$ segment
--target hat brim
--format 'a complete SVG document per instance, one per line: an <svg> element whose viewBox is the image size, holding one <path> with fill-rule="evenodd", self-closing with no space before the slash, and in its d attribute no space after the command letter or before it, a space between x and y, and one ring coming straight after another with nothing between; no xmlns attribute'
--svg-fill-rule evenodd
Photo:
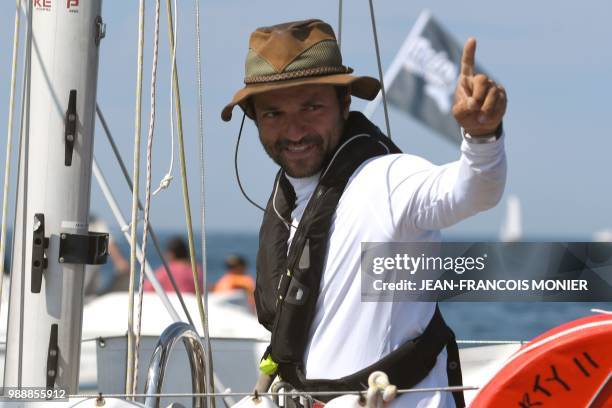
<svg viewBox="0 0 612 408"><path fill-rule="evenodd" d="M274 90L309 84L325 84L339 86L347 86L351 95L368 100L373 100L380 90L380 83L377 79L366 76L355 76L348 74L336 74L330 75L302 78L282 81L257 84L249 84L237 92L230 103L225 106L221 113L222 120L227 121L231 120L233 108L239 104L244 111L247 99L252 96Z"/></svg>

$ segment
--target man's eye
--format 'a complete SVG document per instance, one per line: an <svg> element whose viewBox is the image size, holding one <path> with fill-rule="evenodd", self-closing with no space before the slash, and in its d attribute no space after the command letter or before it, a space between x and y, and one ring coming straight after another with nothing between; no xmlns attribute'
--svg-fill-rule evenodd
<svg viewBox="0 0 612 408"><path fill-rule="evenodd" d="M314 111L318 110L322 108L322 105L318 104L311 104L313 105L309 105L307 108L308 111Z"/></svg>
<svg viewBox="0 0 612 408"><path fill-rule="evenodd" d="M274 117L278 116L279 112L275 111L267 111L269 112L264 112L262 116L265 118L274 118Z"/></svg>

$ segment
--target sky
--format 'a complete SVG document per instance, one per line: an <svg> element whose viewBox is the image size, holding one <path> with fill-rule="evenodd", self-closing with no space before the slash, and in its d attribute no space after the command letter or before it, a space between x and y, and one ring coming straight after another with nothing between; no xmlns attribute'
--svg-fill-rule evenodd
<svg viewBox="0 0 612 408"><path fill-rule="evenodd" d="M589 239L595 231L612 227L612 134L608 118L612 115L610 99L612 66L611 26L612 3L604 1L575 2L571 1L512 2L470 1L409 1L383 0L374 3L383 70L389 66L422 9L428 8L447 31L463 43L470 35L478 38L477 62L505 86L510 104L504 121L508 169L505 199L495 208L449 228L447 235L497 238L505 212L506 196L516 194L521 201L524 239ZM210 232L257 232L263 214L243 198L234 177L234 149L240 123L236 114L232 123L221 122L220 111L241 86L249 33L257 27L306 18L322 18L337 28L338 2L317 0L297 2L279 0L213 0L200 2L201 11L204 108L206 229ZM105 0L101 9L107 32L100 49L97 98L128 167L132 168L135 107L138 1ZM179 67L191 209L196 231L199 227L199 164L194 1L178 0L177 60ZM344 1L342 43L343 60L359 74L377 76L376 59L367 0ZM153 186L157 186L168 169L170 158L170 129L169 114L170 70L165 6L162 6L157 93L157 117L153 156ZM458 160L459 149L395 108L390 108L390 119L394 140L405 152L420 155L437 164ZM260 146L255 127L247 123L240 146L239 165L243 186L254 200L263 205L269 196L276 168ZM15 2L7 0L0 3L0 136L6 139L12 42ZM174 178L169 188L152 199L151 221L158 230L183 231L185 223L177 155L174 162ZM94 152L126 217L130 214L131 196L100 127L96 127ZM154 1L147 0L142 123L143 159L150 100L149 95L154 19ZM103 217L115 229L110 210L94 180L92 184L91 211ZM383 129L384 121L381 107L373 119ZM362 109L366 103L353 99L353 109ZM0 157L4 160L6 143L0 143ZM144 191L144 160L140 188Z"/></svg>

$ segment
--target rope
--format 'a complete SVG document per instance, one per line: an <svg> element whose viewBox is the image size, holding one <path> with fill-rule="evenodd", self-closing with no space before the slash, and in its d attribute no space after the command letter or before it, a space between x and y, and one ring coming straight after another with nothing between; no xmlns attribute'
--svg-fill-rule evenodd
<svg viewBox="0 0 612 408"><path fill-rule="evenodd" d="M140 160L141 114L142 90L143 54L144 45L145 5L145 0L140 0L139 7L138 44L137 69L136 104L135 119L134 155L133 172L133 182L131 220L131 230L130 243L131 247L130 256L130 279L129 286L127 354L126 393L133 392L133 382L135 364L134 355L134 330L133 326L134 310L134 284L136 269L137 220L138 210L139 172Z"/></svg>
<svg viewBox="0 0 612 408"><path fill-rule="evenodd" d="M131 231L131 229L132 223L130 222L121 227L121 230L122 232ZM138 220L143 220L143 218L142 216L138 216ZM141 207L140 209L139 207L139 211L142 211Z"/></svg>
<svg viewBox="0 0 612 408"><path fill-rule="evenodd" d="M4 264L6 245L8 204L9 196L8 198L9 189L12 151L12 145L13 123L16 81L17 64L19 40L20 12L20 6L21 0L16 0L16 5L14 29L13 47L11 69L11 77L9 103L9 112L7 130L7 139L4 180L2 210L2 224L0 236L0 301L1 303L3 288Z"/></svg>
<svg viewBox="0 0 612 408"><path fill-rule="evenodd" d="M92 162L92 173L97 182L118 225L125 225L126 221L100 169L94 154ZM140 263L145 263L145 272L152 284L153 288L168 312L173 322L183 321L175 309L161 285L157 280L152 269L146 259L143 257L139 247L137 247L137 258ZM130 240L130 236L127 231L123 231L123 235L128 244Z"/></svg>
<svg viewBox="0 0 612 408"><path fill-rule="evenodd" d="M202 328L204 331L206 327L205 320L205 314L199 282L196 262L191 215L189 199L189 194L187 182L185 154L183 134L181 106L178 73L175 67L173 77L173 87L176 104L175 107L177 118L177 128L179 147L179 153L183 199L186 222L191 265L195 289ZM166 0L169 43L171 48L174 47L174 38L172 16L172 8L170 0Z"/></svg>
<svg viewBox="0 0 612 408"><path fill-rule="evenodd" d="M172 398L193 397L221 397L228 396L243 397L254 396L254 392L233 392L196 393L159 393L137 394L106 394L102 393L96 394L70 394L69 398L131 398L164 397ZM265 392L258 392L257 396L301 396L305 397L351 395L357 395L364 394L368 390L345 391L314 391L310 392L291 390L293 391ZM396 393L403 394L429 392L452 392L477 390L481 388L477 386L447 386L445 387L433 387L405 389L398 389Z"/></svg>
<svg viewBox="0 0 612 408"><path fill-rule="evenodd" d="M531 341L523 340L519 341L507 340L455 340L459 344L518 344L522 345L527 344ZM82 343L87 342L96 341L101 337L97 337L89 338L80 340ZM5 341L0 340L0 346L6 345ZM260 342L269 342L269 341L261 339ZM596 310L595 308L591 310Z"/></svg>
<svg viewBox="0 0 612 408"><path fill-rule="evenodd" d="M339 49L341 50L342 32L342 26L343 6L343 0L339 0L338 22L338 36L337 41Z"/></svg>
<svg viewBox="0 0 612 408"><path fill-rule="evenodd" d="M144 260L146 258L146 249L148 233L148 228L150 212L151 190L152 150L155 124L156 104L156 91L157 71L159 40L160 0L156 0L155 5L155 21L154 38L153 57L150 88L150 114L148 134L147 138L146 163L146 174L145 197L142 246L141 252ZM141 334L142 307L144 288L145 262L141 262L138 300L137 331L136 335L133 392L136 393L138 374L138 358Z"/></svg>
<svg viewBox="0 0 612 408"><path fill-rule="evenodd" d="M205 187L204 134L203 95L201 54L201 37L199 0L195 0L196 46L196 69L198 88L198 120L199 142L200 182L201 246L203 271L204 305L206 310L208 310L207 273L206 239L205 216ZM209 329L208 315L204 315L204 341L208 349L205 356L206 362L205 366L206 386L205 391L210 392L214 390L211 348ZM212 406L213 402L209 398L207 402L207 406ZM173 67L175 62L175 54L173 54ZM175 1L175 11L176 9L176 0Z"/></svg>
<svg viewBox="0 0 612 408"><path fill-rule="evenodd" d="M174 100L172 88L171 84L169 88L170 100L170 107L169 111L170 121L170 127L171 145L169 169L162 179L161 179L158 187L152 194L156 196L159 192L168 188L173 178L172 173L173 173L174 155L174 115L173 111L174 107ZM173 79L176 63L177 34L178 20L178 9L176 0L174 0L174 7L175 11L174 20L174 35L175 41L172 47L171 58L171 67L170 82L172 85L172 77Z"/></svg>
<svg viewBox="0 0 612 408"><path fill-rule="evenodd" d="M387 101L382 69L378 39L375 18L373 5L373 1L369 0L370 13L373 32L379 75L379 79L381 84L381 88L383 103L387 135L391 140L391 133L388 112Z"/></svg>
<svg viewBox="0 0 612 408"><path fill-rule="evenodd" d="M157 253L161 260L164 270L170 281L177 296L188 321L193 326L194 324L180 291L173 276L170 271L169 266L163 255L159 241L151 223L148 223L148 230ZM110 144L117 161L120 166L122 173L130 191L133 191L133 186L123 159L113 138L107 123L103 115L101 108L96 103L96 112L103 128L105 134ZM127 224L124 222L120 225L122 232L127 232L132 223ZM139 199L138 202L138 206L140 210L144 209Z"/></svg>

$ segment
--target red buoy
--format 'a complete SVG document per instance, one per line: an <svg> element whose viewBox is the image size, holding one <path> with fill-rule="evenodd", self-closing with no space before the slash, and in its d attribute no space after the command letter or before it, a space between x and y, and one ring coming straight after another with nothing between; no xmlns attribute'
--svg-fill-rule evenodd
<svg viewBox="0 0 612 408"><path fill-rule="evenodd" d="M570 322L557 327L535 338L510 357L503 368L483 387L472 402L471 407L511 407L515 408L550 407L584 407L593 408L612 407L612 314L599 314Z"/></svg>

